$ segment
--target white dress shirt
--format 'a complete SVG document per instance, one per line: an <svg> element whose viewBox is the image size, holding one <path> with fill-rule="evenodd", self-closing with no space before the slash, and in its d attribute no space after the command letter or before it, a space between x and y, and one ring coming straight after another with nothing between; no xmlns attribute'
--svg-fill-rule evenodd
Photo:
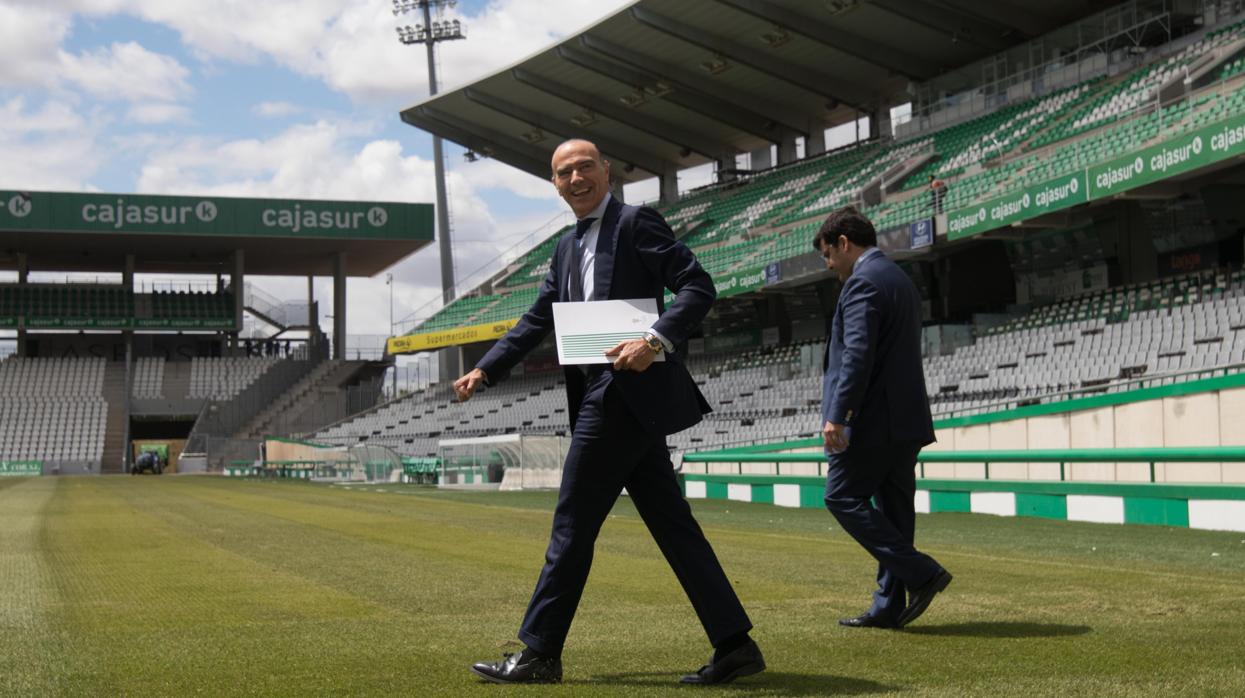
<svg viewBox="0 0 1245 698"><path fill-rule="evenodd" d="M600 203L584 218L594 218L579 242L581 249L579 270L582 282L583 298L587 300L592 299L595 286L595 264L596 248L600 230L605 212L612 198L611 194L607 192ZM662 335L654 329L650 328L650 332L659 339L667 351L673 351L673 344Z"/></svg>

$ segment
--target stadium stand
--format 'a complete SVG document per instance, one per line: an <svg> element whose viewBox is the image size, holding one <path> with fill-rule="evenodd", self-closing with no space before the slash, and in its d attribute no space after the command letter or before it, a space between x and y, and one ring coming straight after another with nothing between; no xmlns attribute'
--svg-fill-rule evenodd
<svg viewBox="0 0 1245 698"><path fill-rule="evenodd" d="M24 316L31 320L49 318L130 317L134 314L133 297L120 286L70 284L0 284L0 315Z"/></svg>
<svg viewBox="0 0 1245 698"><path fill-rule="evenodd" d="M164 397L164 376L166 360L161 357L140 357L135 362L132 397L142 399L154 399Z"/></svg>
<svg viewBox="0 0 1245 698"><path fill-rule="evenodd" d="M280 359L268 357L213 357L192 359L188 397L193 398L227 399L238 394L272 367L278 363Z"/></svg>
<svg viewBox="0 0 1245 698"><path fill-rule="evenodd" d="M103 397L106 361L100 358L82 359L22 358L11 356L0 362L0 391L7 397L0 405L0 460L36 460L65 472L97 470L103 450L108 406Z"/></svg>
<svg viewBox="0 0 1245 698"><path fill-rule="evenodd" d="M949 183L944 211L970 206L1022 187L1074 173L1151 144L1245 113L1245 20L1236 22L1150 50L1146 63L1107 72L1104 60L1090 79L1010 102L991 112L925 131L906 129L896 142L867 141L770 170L742 174L720 184L696 190L658 208L711 274L724 274L810 254L812 236L828 211L851 202L861 207L882 231L932 216L927 180L933 174ZM1029 300L972 322L968 344L926 357L927 385L935 413L944 416L1065 398L1072 393L1113 390L1140 379L1181 380L1207 369L1245 369L1245 274L1236 265L1051 298ZM716 410L702 424L670 439L676 450L815 435L817 431L822 342L805 342L730 354L694 357L688 364ZM314 439L336 443L374 440L416 457L434 455L437 438L479 436L504 432L557 433L566 429L560 373L526 375L482 392L467 405L454 404L449 386L434 386L315 433ZM420 332L515 318L530 304L548 268L550 251L564 228L522 257L480 294L459 299L414 330ZM1033 246L1054 245L1050 257L1099 264L1103 249L1072 249L1070 241L1034 234L1009 250L1019 283L1044 253ZM881 184L880 200L864 205L865 192ZM1174 233L1154 230L1155 246L1163 252L1160 236Z"/></svg>
<svg viewBox="0 0 1245 698"><path fill-rule="evenodd" d="M32 328L165 327L174 328L181 327L194 328L205 324L232 326L234 311L232 294L227 291L217 293L173 291L157 291L149 294L133 293L118 285L58 283L54 284L0 284L0 318L23 318L25 326Z"/></svg>
<svg viewBox="0 0 1245 698"><path fill-rule="evenodd" d="M227 291L219 293L172 291L158 291L151 294L151 317L155 319L182 320L217 320L223 323L231 320L234 310L234 302L232 294Z"/></svg>
<svg viewBox="0 0 1245 698"><path fill-rule="evenodd" d="M1173 381L1199 369L1245 365L1245 270L1219 270L1085 294L1039 306L1000 325L974 327L978 340L947 355L925 357L927 387L936 416L951 416L1002 401L1063 399L1068 393L1110 388L1142 377L1171 376ZM667 440L674 451L814 436L817 432L821 395L820 380L824 342L817 341L692 358L688 366L715 410L700 424ZM470 403L458 404L449 385L436 385L314 433L314 440L337 444L376 442L408 455L435 456L439 438L464 438L503 433L559 434L567 431L562 375L558 371L518 377L480 392Z"/></svg>

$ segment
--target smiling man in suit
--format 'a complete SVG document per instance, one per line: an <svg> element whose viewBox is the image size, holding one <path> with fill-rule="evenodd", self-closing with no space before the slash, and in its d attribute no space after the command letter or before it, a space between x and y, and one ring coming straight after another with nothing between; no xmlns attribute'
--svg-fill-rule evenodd
<svg viewBox="0 0 1245 698"><path fill-rule="evenodd" d="M931 557L914 549L915 509L915 462L921 448L935 440L921 360L921 298L912 280L877 248L877 233L869 219L850 206L831 213L814 238L814 246L843 284L835 309L824 364L822 407L823 436L828 462L825 504L841 526L880 563L871 607L861 616L839 620L843 626L900 628L916 619L951 581L951 575Z"/></svg>
<svg viewBox="0 0 1245 698"><path fill-rule="evenodd" d="M698 423L710 409L683 363L687 337L708 312L717 294L710 277L655 210L621 204L609 194L609 165L590 141L572 140L559 145L552 158L553 184L578 218L575 230L560 238L536 301L520 320L454 387L460 401L469 400L480 384L496 384L553 330L552 302L652 298L663 312L643 338L623 342L605 353L613 363L565 367L571 436L544 565L518 633L526 648L497 662L477 662L471 670L486 680L498 683L550 683L562 680L561 652L587 578L599 529L624 487L690 600L715 650L709 663L681 680L693 684L717 684L762 671L766 667L760 650L748 634L752 626L713 551L696 522L675 477L664 437ZM667 287L676 294L669 308L664 308L663 295ZM667 360L653 362L663 352Z"/></svg>

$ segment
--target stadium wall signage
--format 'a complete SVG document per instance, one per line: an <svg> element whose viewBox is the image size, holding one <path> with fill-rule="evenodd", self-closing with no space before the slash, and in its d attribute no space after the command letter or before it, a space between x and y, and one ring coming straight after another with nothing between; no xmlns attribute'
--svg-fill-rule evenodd
<svg viewBox="0 0 1245 698"><path fill-rule="evenodd" d="M0 477L11 476L38 476L42 474L42 463L38 461L8 461L0 460Z"/></svg>
<svg viewBox="0 0 1245 698"><path fill-rule="evenodd" d="M947 239L959 239L1016 223L1071 206L1116 195L1137 187L1196 170L1245 153L1245 116L1236 116L1088 168L1082 173L1068 175L952 212L947 217Z"/></svg>
<svg viewBox="0 0 1245 698"><path fill-rule="evenodd" d="M767 265L726 273L713 275L712 279L716 289L718 298L725 298L753 291L779 280L772 270L767 270ZM667 290L664 295L664 301L668 306L674 299L674 294Z"/></svg>
<svg viewBox="0 0 1245 698"><path fill-rule="evenodd" d="M885 253L890 254L898 252L906 252L931 246L934 242L934 222L932 218L923 218L902 225L878 232L878 247ZM819 267L824 263L817 255Z"/></svg>
<svg viewBox="0 0 1245 698"><path fill-rule="evenodd" d="M0 191L0 230L64 232L161 234L207 236L303 237L370 239L433 240L433 205L379 202L266 199Z"/></svg>
<svg viewBox="0 0 1245 698"><path fill-rule="evenodd" d="M1106 197L1169 177L1192 171L1245 152L1245 116L1239 116L1185 134L1156 145L1088 169L1091 199Z"/></svg>
<svg viewBox="0 0 1245 698"><path fill-rule="evenodd" d="M1078 173L1049 180L1033 186L982 202L974 206L955 211L947 216L947 239L955 240L1009 225L1089 201L1083 173Z"/></svg>
<svg viewBox="0 0 1245 698"><path fill-rule="evenodd" d="M440 331L429 332L387 339L387 350L391 354L409 353L451 346L461 345L502 338L510 328L517 324L518 318L463 327Z"/></svg>

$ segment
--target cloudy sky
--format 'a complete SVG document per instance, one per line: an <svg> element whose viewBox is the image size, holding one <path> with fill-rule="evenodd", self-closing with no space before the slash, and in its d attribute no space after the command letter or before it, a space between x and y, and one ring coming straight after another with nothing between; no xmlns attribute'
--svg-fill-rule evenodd
<svg viewBox="0 0 1245 698"><path fill-rule="evenodd" d="M398 44L390 0L0 0L0 189L380 200L434 202L431 137L399 122L398 111L426 97L428 89L423 47ZM447 143L457 278L493 271L507 249L529 247L563 222L564 209L549 183L492 161L464 162L461 148ZM442 87L452 87L484 76L618 10L627 0L462 0L446 14L463 22L469 39L439 44ZM394 267L396 316L406 317L440 295L439 266L435 244ZM353 334L384 334L388 328L388 290L382 277L349 281L349 331ZM292 299L305 295L305 281L265 279L260 282L271 294ZM327 308L331 285L326 279L316 289Z"/></svg>

